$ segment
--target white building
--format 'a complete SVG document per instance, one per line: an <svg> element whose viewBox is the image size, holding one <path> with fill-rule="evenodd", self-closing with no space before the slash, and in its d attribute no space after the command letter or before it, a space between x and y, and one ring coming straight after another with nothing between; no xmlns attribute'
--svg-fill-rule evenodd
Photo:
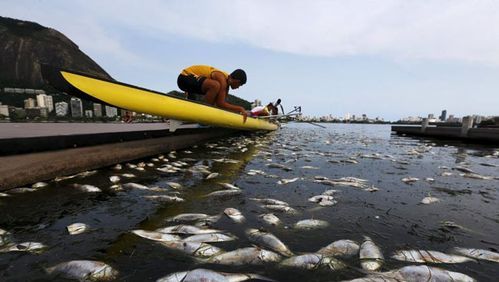
<svg viewBox="0 0 499 282"><path fill-rule="evenodd" d="M24 100L24 107L25 109L29 108L33 108L36 107L36 100L32 98L27 98L29 99Z"/></svg>
<svg viewBox="0 0 499 282"><path fill-rule="evenodd" d="M8 105L2 105L1 101L0 103L0 116L10 117L9 116L9 109Z"/></svg>
<svg viewBox="0 0 499 282"><path fill-rule="evenodd" d="M92 118L93 116L93 111L91 110L85 110L85 117L88 118Z"/></svg>
<svg viewBox="0 0 499 282"><path fill-rule="evenodd" d="M56 114L58 117L63 117L68 115L68 103L64 102L59 102L55 104L55 108Z"/></svg>
<svg viewBox="0 0 499 282"><path fill-rule="evenodd" d="M82 117L83 115L83 110L82 103L81 99L77 98L71 98L70 102L71 112L72 117Z"/></svg>
<svg viewBox="0 0 499 282"><path fill-rule="evenodd" d="M93 103L93 109L95 118L96 117L102 117L102 105L98 103Z"/></svg>
<svg viewBox="0 0 499 282"><path fill-rule="evenodd" d="M105 113L107 117L116 117L118 112L117 113L117 108L109 106L105 106Z"/></svg>
<svg viewBox="0 0 499 282"><path fill-rule="evenodd" d="M53 111L54 110L53 97L49 95L41 94L39 94L36 96L38 108L39 107L43 107L47 108L49 113Z"/></svg>
<svg viewBox="0 0 499 282"><path fill-rule="evenodd" d="M350 121L351 117L350 113L346 113L344 117L344 120L348 121L349 119Z"/></svg>

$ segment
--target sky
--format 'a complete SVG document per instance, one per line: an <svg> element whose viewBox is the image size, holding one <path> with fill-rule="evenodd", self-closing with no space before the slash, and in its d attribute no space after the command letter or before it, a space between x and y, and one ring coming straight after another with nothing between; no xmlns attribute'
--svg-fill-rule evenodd
<svg viewBox="0 0 499 282"><path fill-rule="evenodd" d="M286 111L301 105L305 115L316 116L331 115L341 117L348 113L395 120L409 116L427 116L430 112L438 116L443 109L457 116L474 114L499 115L499 0L352 0L336 1L253 0L171 1L149 0L96 1L26 0L1 0L0 5L0 16L36 22L64 33L115 79L119 81L163 92L178 90L176 79L182 69L195 64L208 64L228 72L238 68L244 69L248 76L247 84L231 93L249 101L259 99L266 103L281 98Z"/></svg>

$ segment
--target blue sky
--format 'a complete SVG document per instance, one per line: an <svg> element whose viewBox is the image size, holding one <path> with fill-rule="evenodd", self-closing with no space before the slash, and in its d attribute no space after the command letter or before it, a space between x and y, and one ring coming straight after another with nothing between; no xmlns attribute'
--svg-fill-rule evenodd
<svg viewBox="0 0 499 282"><path fill-rule="evenodd" d="M343 116L348 113L395 120L407 116L425 116L429 113L439 114L442 109L459 116L471 114L499 115L499 0L429 0L269 1L262 0L250 1L225 0L221 1L79 1L40 0L36 1L4 0L0 2L0 15L36 22L64 33L117 80L164 92L177 89L176 78L181 69L192 64L209 64L229 72L236 68L244 68L248 75L248 83L232 93L248 100L260 99L265 102L282 98L285 108L301 105L306 115L326 115Z"/></svg>

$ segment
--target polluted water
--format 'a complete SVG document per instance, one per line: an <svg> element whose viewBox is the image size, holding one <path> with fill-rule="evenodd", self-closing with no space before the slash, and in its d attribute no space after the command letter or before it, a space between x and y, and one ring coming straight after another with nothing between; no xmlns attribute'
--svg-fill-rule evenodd
<svg viewBox="0 0 499 282"><path fill-rule="evenodd" d="M498 208L499 204L499 147L467 144L394 135L386 125L324 124L325 128L314 127L308 124L290 123L274 132L241 133L189 147L71 175L62 175L1 193L0 204L0 281L351 281L497 281L499 274Z"/></svg>

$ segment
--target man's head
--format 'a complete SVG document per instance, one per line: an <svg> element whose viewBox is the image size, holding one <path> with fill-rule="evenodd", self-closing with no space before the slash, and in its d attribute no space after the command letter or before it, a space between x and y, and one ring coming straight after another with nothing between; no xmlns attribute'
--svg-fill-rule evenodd
<svg viewBox="0 0 499 282"><path fill-rule="evenodd" d="M245 71L241 69L237 69L231 73L229 78L229 84L232 89L236 89L245 84L247 80L247 77Z"/></svg>
<svg viewBox="0 0 499 282"><path fill-rule="evenodd" d="M269 103L267 106L267 108L272 115L277 115L278 113L278 108L276 106L275 107L273 103Z"/></svg>

